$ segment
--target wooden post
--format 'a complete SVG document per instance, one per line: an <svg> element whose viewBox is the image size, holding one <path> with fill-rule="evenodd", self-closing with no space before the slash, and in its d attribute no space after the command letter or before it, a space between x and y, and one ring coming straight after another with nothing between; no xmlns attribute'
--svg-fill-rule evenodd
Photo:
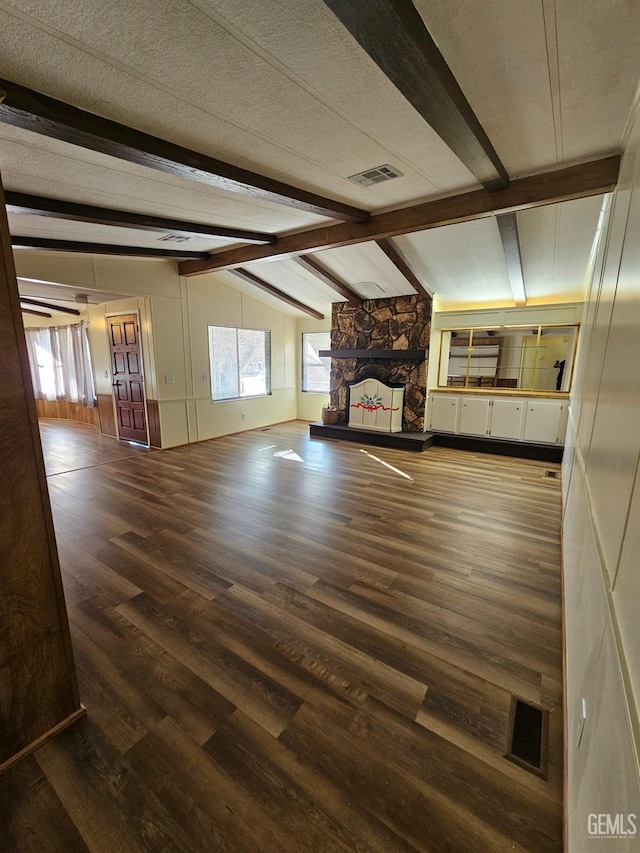
<svg viewBox="0 0 640 853"><path fill-rule="evenodd" d="M36 414L2 187L0 182L0 773L83 714L80 704Z"/></svg>

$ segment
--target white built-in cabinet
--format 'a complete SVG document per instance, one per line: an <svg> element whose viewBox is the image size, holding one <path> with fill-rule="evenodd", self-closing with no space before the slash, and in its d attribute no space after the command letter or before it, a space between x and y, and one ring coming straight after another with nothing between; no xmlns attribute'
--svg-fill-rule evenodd
<svg viewBox="0 0 640 853"><path fill-rule="evenodd" d="M459 407L459 424L458 429L461 433L476 435L487 435L490 417L490 401L481 397L466 397L460 398Z"/></svg>
<svg viewBox="0 0 640 853"><path fill-rule="evenodd" d="M432 421L438 425L429 427L435 430L447 432L457 432L459 399L455 397L447 395L433 395L430 400L431 416Z"/></svg>
<svg viewBox="0 0 640 853"><path fill-rule="evenodd" d="M499 439L549 444L564 444L567 419L567 400L514 397L432 393L429 398L427 428L432 431L474 436L488 436Z"/></svg>
<svg viewBox="0 0 640 853"><path fill-rule="evenodd" d="M522 435L527 400L518 398L504 399L491 399L491 428L490 435L496 438L518 440Z"/></svg>
<svg viewBox="0 0 640 853"><path fill-rule="evenodd" d="M528 400L526 407L526 413L523 437L524 441L539 442L550 442L549 436L561 434L560 443L564 443L564 434L566 430L566 401L562 401L565 405L559 405L553 400Z"/></svg>

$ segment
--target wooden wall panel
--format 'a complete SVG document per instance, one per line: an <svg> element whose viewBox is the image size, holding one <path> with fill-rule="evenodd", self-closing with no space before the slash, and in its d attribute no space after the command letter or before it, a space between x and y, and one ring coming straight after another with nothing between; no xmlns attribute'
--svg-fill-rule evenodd
<svg viewBox="0 0 640 853"><path fill-rule="evenodd" d="M116 425L114 413L112 395L110 394L97 394L97 405L99 420L99 428L102 434L110 436L117 437Z"/></svg>
<svg viewBox="0 0 640 853"><path fill-rule="evenodd" d="M89 424L100 429L100 424L99 411L97 407L91 408L85 407L80 404L62 400L50 401L42 399L36 399L36 409L38 417L67 419Z"/></svg>
<svg viewBox="0 0 640 853"><path fill-rule="evenodd" d="M0 772L50 733L76 717L80 706L38 428L2 188L0 183L0 398L3 402L0 415Z"/></svg>
<svg viewBox="0 0 640 853"><path fill-rule="evenodd" d="M160 448L161 446L161 437L159 411L158 401L148 399L147 402L148 427L149 443L150 446Z"/></svg>

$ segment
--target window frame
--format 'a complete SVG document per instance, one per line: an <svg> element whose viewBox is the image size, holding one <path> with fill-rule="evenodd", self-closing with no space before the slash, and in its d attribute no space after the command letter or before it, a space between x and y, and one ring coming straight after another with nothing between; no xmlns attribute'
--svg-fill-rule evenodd
<svg viewBox="0 0 640 853"><path fill-rule="evenodd" d="M326 350L331 348L330 335L330 330L321 330L319 331L314 331L302 332L301 335L300 386L301 393L325 395L329 395L330 391L330 376L329 379L329 386L326 391L319 391L305 388L305 371L306 357L305 337L312 335L326 335L328 339ZM330 358L326 358L329 362L329 373L330 371Z"/></svg>
<svg viewBox="0 0 640 853"><path fill-rule="evenodd" d="M268 397L272 395L271 330L207 323L207 337L211 403L221 403ZM237 387L240 392L237 396L229 397L216 397L214 386L214 354L212 344L212 333L214 329L234 330L235 334L235 359ZM243 378L240 367L239 348L239 332L259 332L263 334L266 391L256 394L242 394L241 391Z"/></svg>

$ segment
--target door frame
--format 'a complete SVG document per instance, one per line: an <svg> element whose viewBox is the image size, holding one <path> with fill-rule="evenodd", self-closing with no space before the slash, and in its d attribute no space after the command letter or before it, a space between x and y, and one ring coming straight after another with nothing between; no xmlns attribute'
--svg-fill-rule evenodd
<svg viewBox="0 0 640 853"><path fill-rule="evenodd" d="M121 316L129 314L135 314L138 330L138 340L140 351L140 362L142 370L141 372L143 383L145 420L147 439L143 446L150 447L149 427L147 397L147 384L146 380L144 351L142 342L140 308L134 308L129 310L110 311L105 313L105 334L107 341L109 355L111 356L111 346L109 338L108 317ZM109 363L109 371L111 383L111 396L117 440L132 442L132 439L124 438L120 436L115 395L113 389L113 379L111 357Z"/></svg>

